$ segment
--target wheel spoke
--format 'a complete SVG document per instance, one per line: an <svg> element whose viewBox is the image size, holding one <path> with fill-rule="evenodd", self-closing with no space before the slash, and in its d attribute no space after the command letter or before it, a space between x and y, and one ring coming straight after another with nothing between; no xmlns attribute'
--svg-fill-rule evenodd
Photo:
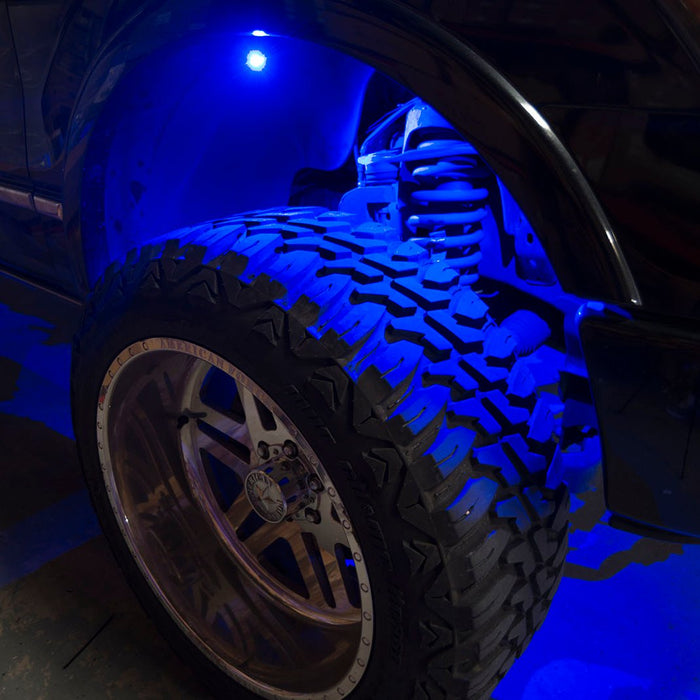
<svg viewBox="0 0 700 700"><path fill-rule="evenodd" d="M321 519L318 524L306 523L301 524L302 529L314 535L321 550L327 552L335 558L335 548L337 544L345 544L347 540L347 536L351 529L346 529L341 522L346 521L349 525L349 521L343 512L335 514L339 516L340 523L333 516L333 502L324 492L321 496L318 509Z"/></svg>
<svg viewBox="0 0 700 700"><path fill-rule="evenodd" d="M209 431L199 421L192 431L193 446L196 452L203 450L218 460L227 467L236 473L240 480L244 481L250 470L250 451L235 440L226 440L227 436Z"/></svg>
<svg viewBox="0 0 700 700"><path fill-rule="evenodd" d="M282 444L287 440L293 440L292 435L284 426L254 395L242 382L236 382L246 421L246 425L254 453L257 446L261 441L270 444Z"/></svg>
<svg viewBox="0 0 700 700"><path fill-rule="evenodd" d="M231 416L203 402L198 391L192 391L187 405L183 407L181 416L188 419L194 454L202 449L236 472L240 479L244 479L251 465L257 462L247 428L244 423L238 422ZM203 364L197 371L192 381L200 385L206 375L207 366Z"/></svg>
<svg viewBox="0 0 700 700"><path fill-rule="evenodd" d="M347 610L352 612L353 617L356 613L356 610L350 602L344 580L335 556L331 557L324 553L324 561L326 564L326 572L334 597L337 611Z"/></svg>
<svg viewBox="0 0 700 700"><path fill-rule="evenodd" d="M237 497L225 514L226 518L234 529L238 529L249 515L251 514L252 508L243 490Z"/></svg>
<svg viewBox="0 0 700 700"><path fill-rule="evenodd" d="M188 404L185 408L186 413L195 418L198 418L204 421L209 425L250 448L249 436L245 424L238 421L231 415L221 411L214 407L203 402L198 392L193 392Z"/></svg>
<svg viewBox="0 0 700 700"><path fill-rule="evenodd" d="M335 602L334 597L331 592L331 587L326 579L325 567L326 563L324 553L320 552L322 560L316 559L316 567L312 561L309 549L300 531L296 531L289 541L293 551L303 579L309 594L309 599L312 604L319 608L333 607Z"/></svg>
<svg viewBox="0 0 700 700"><path fill-rule="evenodd" d="M281 538L288 539L289 533L289 529L285 527L286 523L282 525L278 525L266 523L244 540L244 544L254 557L258 557L271 545L277 540Z"/></svg>

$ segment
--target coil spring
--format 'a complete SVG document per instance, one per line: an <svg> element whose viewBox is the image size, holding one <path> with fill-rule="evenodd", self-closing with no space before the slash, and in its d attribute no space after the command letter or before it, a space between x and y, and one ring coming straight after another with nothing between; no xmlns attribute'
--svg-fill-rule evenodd
<svg viewBox="0 0 700 700"><path fill-rule="evenodd" d="M489 197L488 189L473 186L471 181L488 173L481 164L476 150L464 140L445 138L436 138L418 143L416 147L394 156L395 160L405 164L417 186L410 194L409 215L406 220L406 226L413 235L409 240L428 248L433 258L459 271L463 285L474 285L478 279L478 265L482 257L480 245L484 235L483 229L478 225L487 215L486 208L477 206Z"/></svg>

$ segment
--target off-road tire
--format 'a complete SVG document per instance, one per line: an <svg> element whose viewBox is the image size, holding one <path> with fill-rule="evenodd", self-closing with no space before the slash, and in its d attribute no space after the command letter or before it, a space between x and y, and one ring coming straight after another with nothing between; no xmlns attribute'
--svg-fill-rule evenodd
<svg viewBox="0 0 700 700"><path fill-rule="evenodd" d="M115 521L98 460L95 419L100 384L112 360L131 343L152 335L179 338L210 349L244 370L284 408L320 456L346 504L365 556L372 586L375 634L369 663L353 698L487 698L541 624L560 580L567 547L568 494L564 485L546 489L545 476L556 454L552 394L539 391L528 370L503 342L483 300L447 267L429 263L424 250L411 244L390 244L381 225L368 222L355 228L343 214L308 208L260 212L173 233L169 241L147 245L105 272L90 301L74 347L73 408L81 460L100 520L119 561L145 607L174 646L221 695L238 687L195 648L158 602L138 569Z"/></svg>

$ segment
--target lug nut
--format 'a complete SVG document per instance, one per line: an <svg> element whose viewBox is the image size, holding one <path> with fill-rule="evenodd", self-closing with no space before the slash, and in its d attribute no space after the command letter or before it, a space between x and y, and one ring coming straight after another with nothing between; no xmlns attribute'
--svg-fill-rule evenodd
<svg viewBox="0 0 700 700"><path fill-rule="evenodd" d="M262 441L258 443L257 452L258 456L265 460L269 459L270 454L269 447L265 442Z"/></svg>
<svg viewBox="0 0 700 700"><path fill-rule="evenodd" d="M320 523L321 519L320 513L316 510L312 508L305 508L305 519L309 522L315 524Z"/></svg>
<svg viewBox="0 0 700 700"><path fill-rule="evenodd" d="M298 449L295 443L289 440L286 440L283 446L283 450L284 454L287 458L292 459L296 458L298 454Z"/></svg>
<svg viewBox="0 0 700 700"><path fill-rule="evenodd" d="M310 490L316 493L320 493L323 489L323 485L319 477L315 475L310 475L307 482Z"/></svg>

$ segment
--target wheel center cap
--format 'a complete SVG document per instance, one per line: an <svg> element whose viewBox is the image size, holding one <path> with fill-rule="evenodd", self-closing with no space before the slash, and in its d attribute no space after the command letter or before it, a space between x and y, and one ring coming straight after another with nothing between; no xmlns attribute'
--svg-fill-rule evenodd
<svg viewBox="0 0 700 700"><path fill-rule="evenodd" d="M287 504L281 489L277 483L263 471L257 470L249 473L246 477L244 486L247 498L251 506L260 517L270 523L278 523L282 521L287 513Z"/></svg>

